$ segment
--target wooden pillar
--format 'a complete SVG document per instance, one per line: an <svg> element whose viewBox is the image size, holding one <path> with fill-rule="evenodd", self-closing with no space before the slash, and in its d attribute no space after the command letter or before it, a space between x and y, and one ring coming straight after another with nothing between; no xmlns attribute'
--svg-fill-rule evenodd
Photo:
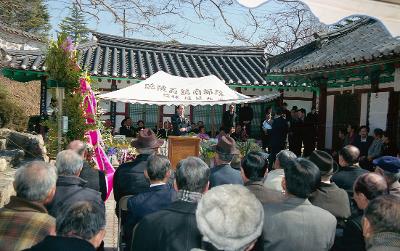
<svg viewBox="0 0 400 251"><path fill-rule="evenodd" d="M325 148L325 144L326 124L326 120L327 100L327 79L322 77L319 81L319 99L318 106L319 104L318 111L319 116L318 131L318 136L317 134L318 140L317 145L317 149L323 149Z"/></svg>
<svg viewBox="0 0 400 251"><path fill-rule="evenodd" d="M111 123L114 128L116 128L116 103L114 102L110 102L110 117ZM112 80L111 83L111 91L113 91L117 90L117 85L116 80Z"/></svg>

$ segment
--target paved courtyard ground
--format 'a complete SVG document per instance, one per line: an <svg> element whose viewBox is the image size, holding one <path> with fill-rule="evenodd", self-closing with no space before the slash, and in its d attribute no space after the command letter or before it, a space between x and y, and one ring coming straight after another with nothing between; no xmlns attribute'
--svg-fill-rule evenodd
<svg viewBox="0 0 400 251"><path fill-rule="evenodd" d="M114 212L116 203L115 202L114 197L112 192L109 198L106 202L106 219L107 223L106 228L106 235L104 239L106 251L115 251L117 250L118 230L118 220Z"/></svg>

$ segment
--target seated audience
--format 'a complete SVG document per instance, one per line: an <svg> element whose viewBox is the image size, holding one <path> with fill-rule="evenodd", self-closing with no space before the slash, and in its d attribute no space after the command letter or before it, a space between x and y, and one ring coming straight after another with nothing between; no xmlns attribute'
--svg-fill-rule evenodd
<svg viewBox="0 0 400 251"><path fill-rule="evenodd" d="M70 142L67 148L74 151L82 157L83 162L83 166L81 171L79 177L87 181L86 187L93 189L101 193L101 196L104 202L105 201L107 194L106 180L104 172L101 171L95 168L92 168L86 160L87 154L86 144L79 140L75 140Z"/></svg>
<svg viewBox="0 0 400 251"><path fill-rule="evenodd" d="M137 128L136 131L138 132L143 129L145 128L145 124L143 120L138 120L137 124Z"/></svg>
<svg viewBox="0 0 400 251"><path fill-rule="evenodd" d="M158 129L157 133L157 137L159 137L165 139L170 135L172 134L172 132L171 125L169 121L165 121L163 124L163 128L159 129Z"/></svg>
<svg viewBox="0 0 400 251"><path fill-rule="evenodd" d="M41 242L26 251L73 251L95 251L101 244L105 235L105 230L106 224L105 213L103 209L97 205L87 202L78 202L73 204L65 210L62 211L57 217L56 224L57 236L48 236Z"/></svg>
<svg viewBox="0 0 400 251"><path fill-rule="evenodd" d="M176 192L171 184L167 184L169 178L171 174L171 164L167 157L160 155L153 155L148 158L146 170L144 172L145 177L150 180L150 186L148 191L129 198L127 205L128 207L128 213L124 229L126 229L125 237L129 246L134 226L146 215L167 207L175 200Z"/></svg>
<svg viewBox="0 0 400 251"><path fill-rule="evenodd" d="M56 165L58 176L56 187L56 192L52 203L48 205L49 214L55 217L66 207L78 201L88 201L97 204L105 211L104 203L101 198L101 194L93 189L85 187L87 182L79 177L81 171L83 166L83 160L77 153L71 150L65 150L58 153L56 159Z"/></svg>
<svg viewBox="0 0 400 251"><path fill-rule="evenodd" d="M334 183L330 181L332 175L338 171L338 165L329 154L323 151L318 150L314 150L310 156L309 155L309 160L315 164L319 168L321 175L321 180L319 186L315 192L311 194L309 199L312 204L316 206L320 207L326 210L332 214L338 219L346 219L351 215L350 208L350 204L348 195L346 191L340 188Z"/></svg>
<svg viewBox="0 0 400 251"><path fill-rule="evenodd" d="M222 136L221 140L217 144L215 147L216 156L215 154L215 166L211 170L210 183L210 187L213 187L224 184L243 184L240 174L240 171L233 169L230 165L234 155L239 155L240 153L236 147L236 143L234 139L228 136Z"/></svg>
<svg viewBox="0 0 400 251"><path fill-rule="evenodd" d="M360 251L365 250L365 245L361 226L362 212L368 205L369 201L381 195L387 194L387 186L385 181L383 177L377 174L371 173L366 173L358 177L354 185L354 195L353 197L358 207L359 211L352 214L352 215L348 220L344 228L342 241L339 250L350 251Z"/></svg>
<svg viewBox="0 0 400 251"><path fill-rule="evenodd" d="M344 141L344 146L349 145L353 145L356 137L357 126L355 125L348 124L346 130L347 128L347 133L345 138Z"/></svg>
<svg viewBox="0 0 400 251"><path fill-rule="evenodd" d="M242 126L240 124L236 124L236 126L234 132L230 135L234 140L239 141L246 141L248 138L248 136L245 129L245 125L242 129Z"/></svg>
<svg viewBox="0 0 400 251"><path fill-rule="evenodd" d="M292 152L288 150L282 150L276 155L276 159L273 165L273 170L272 170L268 173L264 182L264 186L269 189L281 192L283 191L281 183L284 176L284 172L283 167L288 165L290 161L291 161L297 158L296 155Z"/></svg>
<svg viewBox="0 0 400 251"><path fill-rule="evenodd" d="M129 117L127 117L121 121L121 126L119 132L120 135L125 135L127 137L136 137L136 132L133 126L133 122L131 118Z"/></svg>
<svg viewBox="0 0 400 251"><path fill-rule="evenodd" d="M373 171L372 160L380 156L381 156L382 151L384 142L383 137L383 130L378 128L374 130L374 139L369 147L367 157L365 158L360 159L360 166L365 169L369 171Z"/></svg>
<svg viewBox="0 0 400 251"><path fill-rule="evenodd" d="M208 134L207 135L206 130L204 126L200 126L199 128L199 132L197 136L201 139L204 140L208 140L210 138Z"/></svg>
<svg viewBox="0 0 400 251"><path fill-rule="evenodd" d="M185 251L201 247L201 235L197 227L195 212L196 212L198 202L201 198L203 193L207 192L209 185L210 170L206 163L196 157L188 157L178 163L176 171L176 177L174 185L177 192L177 201L174 202L167 208L146 216L138 223L134 233L132 245L132 250L151 251L165 251L169 250L180 251Z"/></svg>
<svg viewBox="0 0 400 251"><path fill-rule="evenodd" d="M363 228L363 232L366 242L366 247L368 251L396 251L400 250L400 198L392 195L384 195L372 200L368 205L364 212Z"/></svg>
<svg viewBox="0 0 400 251"><path fill-rule="evenodd" d="M332 181L340 188L344 189L348 194L350 199L352 198L353 186L356 179L361 175L367 172L367 171L361 168L358 164L358 160L360 152L356 146L348 145L344 147L339 151L339 165L342 167L340 171L336 173L332 176Z"/></svg>
<svg viewBox="0 0 400 251"><path fill-rule="evenodd" d="M268 162L267 158L263 157L262 153L258 152L249 152L243 159L241 165L241 174L243 181L244 185L263 203L270 202L274 202L281 201L283 198L282 192L266 188L263 183L263 179L267 172Z"/></svg>
<svg viewBox="0 0 400 251"><path fill-rule="evenodd" d="M400 181L399 183L400 175L400 159L395 157L389 156L383 156L373 161L373 165L376 167L375 172L379 173L380 174L385 178L388 185L389 191L390 194L395 195L400 197Z"/></svg>
<svg viewBox="0 0 400 251"><path fill-rule="evenodd" d="M311 204L308 198L316 189L320 181L320 171L313 163L305 159L299 158L290 162L285 166L283 166L285 175L282 181L282 185L287 197L282 203L268 203L264 205L264 213L263 241L264 250L272 251L295 250L317 251L330 250L334 243L337 222L334 216L326 210Z"/></svg>
<svg viewBox="0 0 400 251"><path fill-rule="evenodd" d="M256 243L257 239L261 234L263 226L264 211L262 205L250 191L240 185L222 185L212 189L206 193L200 201L196 213L197 226L203 237L202 248L207 251L214 250L232 250L239 251L252 250Z"/></svg>
<svg viewBox="0 0 400 251"><path fill-rule="evenodd" d="M355 139L353 145L357 147L358 148L360 152L360 157L359 155L360 160L367 158L368 154L368 150L372 143L373 139L373 137L368 135L369 131L369 127L365 126L361 126L359 130L359 134Z"/></svg>
<svg viewBox="0 0 400 251"><path fill-rule="evenodd" d="M14 187L17 196L11 196L10 202L0 209L0 250L7 251L21 250L32 246L41 241L48 235L55 235L55 219L47 213L45 206L51 202L55 194L57 175L54 167L47 164L41 161L33 161L17 169L15 174Z"/></svg>
<svg viewBox="0 0 400 251"><path fill-rule="evenodd" d="M139 154L133 161L124 163L119 166L114 174L113 180L114 198L117 203L116 207L116 211L118 211L119 201L123 196L130 195L135 195L147 191L150 185L149 181L145 178L144 174L148 161L149 156L153 154L158 152L159 147L164 143L164 140L158 139L154 133L151 129L146 128L140 131L138 135L137 139L133 140L131 144L136 150Z"/></svg>
<svg viewBox="0 0 400 251"><path fill-rule="evenodd" d="M384 143L382 147L382 156L387 156L400 157L399 152L400 154L400 152L395 142L392 141L387 132L384 133L383 141Z"/></svg>

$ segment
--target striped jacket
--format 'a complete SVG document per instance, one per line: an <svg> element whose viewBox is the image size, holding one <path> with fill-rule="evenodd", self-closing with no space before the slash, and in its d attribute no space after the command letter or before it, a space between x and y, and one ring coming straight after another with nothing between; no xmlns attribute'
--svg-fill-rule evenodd
<svg viewBox="0 0 400 251"><path fill-rule="evenodd" d="M23 250L32 246L43 240L48 235L55 235L55 220L52 216L48 215L46 208L43 205L14 196L12 196L9 204L5 205L4 208L0 209L0 251L6 251Z"/></svg>

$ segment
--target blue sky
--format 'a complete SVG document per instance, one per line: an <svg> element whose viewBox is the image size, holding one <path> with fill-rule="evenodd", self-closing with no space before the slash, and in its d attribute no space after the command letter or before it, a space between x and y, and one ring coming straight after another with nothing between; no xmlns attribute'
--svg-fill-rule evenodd
<svg viewBox="0 0 400 251"><path fill-rule="evenodd" d="M194 22L188 23L190 22L177 21L176 25L190 31L190 36L184 36L180 35L173 38L181 43L198 44L206 44L225 45L229 44L224 35L225 28L220 22L214 27L209 23L199 20L191 9L187 7L184 13ZM122 36L122 25L116 24L111 16L106 13L101 13L99 22L93 18L88 20L88 27L99 32ZM72 1L68 0L59 1L55 0L47 0L51 17L52 33L55 34L60 22L69 12L67 7L69 7ZM229 10L227 14L230 16L235 24L239 24L244 21L243 19L243 15L248 9L236 3ZM136 33L128 33L127 37L158 41L169 40L161 36L155 36L141 32ZM257 8L256 12L263 13L269 12L277 6L273 3L267 3Z"/></svg>

